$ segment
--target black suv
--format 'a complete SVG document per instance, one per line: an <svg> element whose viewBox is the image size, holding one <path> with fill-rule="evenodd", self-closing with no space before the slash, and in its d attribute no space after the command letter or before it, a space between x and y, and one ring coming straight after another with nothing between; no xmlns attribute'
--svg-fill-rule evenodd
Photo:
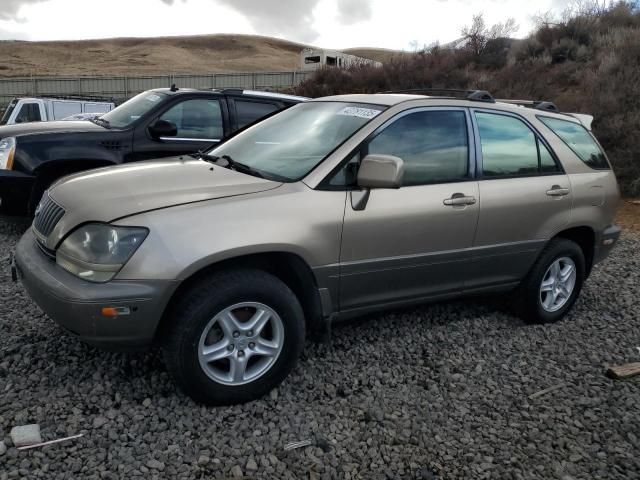
<svg viewBox="0 0 640 480"><path fill-rule="evenodd" d="M306 98L268 92L250 91L238 89L211 90L181 89L173 88L149 90L134 97L113 110L92 121L60 121L20 124L0 127L0 213L13 214L33 214L44 191L57 179L68 174L95 168L141 160L185 154L208 149L240 129L273 113L305 100Z"/></svg>

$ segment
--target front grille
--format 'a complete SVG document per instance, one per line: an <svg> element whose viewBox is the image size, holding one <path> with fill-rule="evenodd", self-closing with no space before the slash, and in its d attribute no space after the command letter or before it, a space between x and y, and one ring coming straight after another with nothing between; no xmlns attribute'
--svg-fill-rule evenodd
<svg viewBox="0 0 640 480"><path fill-rule="evenodd" d="M51 233L59 221L65 214L65 210L51 199L47 192L45 192L40 203L37 208L36 211L33 225L35 229L42 237L47 238Z"/></svg>

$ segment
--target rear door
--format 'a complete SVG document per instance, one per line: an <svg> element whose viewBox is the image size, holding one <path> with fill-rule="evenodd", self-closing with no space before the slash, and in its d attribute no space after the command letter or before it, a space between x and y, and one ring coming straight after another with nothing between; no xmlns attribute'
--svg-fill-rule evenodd
<svg viewBox="0 0 640 480"><path fill-rule="evenodd" d="M163 110L147 121L138 126L134 134L134 145L133 160L139 160L166 157L208 150L224 139L229 129L226 120L226 104L221 96L209 96L200 95L191 97L182 97L166 106ZM148 128L160 119L169 121L177 126L177 135L172 137L163 137L155 140L150 134Z"/></svg>
<svg viewBox="0 0 640 480"><path fill-rule="evenodd" d="M471 265L465 287L471 289L519 281L528 271L546 240L563 228L570 219L572 195L568 178L550 147L538 132L525 120L517 115L496 111L473 109L472 116L477 139L480 210L477 232L474 242L474 261Z"/></svg>
<svg viewBox="0 0 640 480"><path fill-rule="evenodd" d="M345 210L342 246L340 257L340 310L346 311L384 304L391 304L458 292L462 289L478 216L478 187L474 177L472 157L474 148L467 110L460 108L415 108L397 116L377 131L362 147L355 157L371 154L395 155L403 159L405 166L402 188L396 189L371 189L366 208L359 210L348 200ZM354 158L335 176L336 180L354 178L350 172L358 158ZM355 190L351 194L352 199L361 193Z"/></svg>

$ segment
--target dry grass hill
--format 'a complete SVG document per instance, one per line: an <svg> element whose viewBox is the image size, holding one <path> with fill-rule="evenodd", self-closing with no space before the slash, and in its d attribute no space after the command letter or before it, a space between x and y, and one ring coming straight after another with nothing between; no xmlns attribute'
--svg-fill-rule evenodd
<svg viewBox="0 0 640 480"><path fill-rule="evenodd" d="M217 35L146 38L125 38L76 41L32 42L16 41L0 41L0 76L57 75L128 75L182 73L208 73L238 71L282 71L298 69L300 50L307 45L269 37L242 35L219 34ZM388 49L352 49L349 53L384 61L396 52Z"/></svg>

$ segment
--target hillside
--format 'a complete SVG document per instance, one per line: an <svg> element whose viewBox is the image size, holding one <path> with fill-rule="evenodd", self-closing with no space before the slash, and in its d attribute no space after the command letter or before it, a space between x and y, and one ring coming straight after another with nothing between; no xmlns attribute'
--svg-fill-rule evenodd
<svg viewBox="0 0 640 480"><path fill-rule="evenodd" d="M146 75L176 73L204 73L258 71L286 71L299 69L299 53L306 45L270 37L233 34L217 34L217 35L144 38L125 38L72 41L31 42L21 41L0 41L0 58L4 59L0 67L0 75L5 77L39 75ZM346 49L349 53L384 62L401 52L391 50L370 48Z"/></svg>
<svg viewBox="0 0 640 480"><path fill-rule="evenodd" d="M221 34L219 35L148 38L126 38L77 41L29 42L17 41L0 41L0 58L4 59L0 67L0 76L57 75L126 75L184 73L206 73L236 71L282 71L298 69L299 53L305 45L269 37Z"/></svg>
<svg viewBox="0 0 640 480"><path fill-rule="evenodd" d="M388 49L378 48L368 48L365 47L361 48L352 48L344 49L343 52L353 55L359 56L377 61L384 63L390 61L390 60L399 56L409 55L409 52Z"/></svg>

